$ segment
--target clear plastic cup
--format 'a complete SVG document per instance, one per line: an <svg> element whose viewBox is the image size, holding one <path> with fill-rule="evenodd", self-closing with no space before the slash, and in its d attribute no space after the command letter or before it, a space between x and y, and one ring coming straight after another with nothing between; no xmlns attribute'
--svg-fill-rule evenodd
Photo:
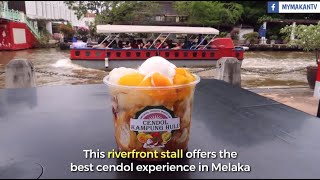
<svg viewBox="0 0 320 180"><path fill-rule="evenodd" d="M187 150L190 132L194 94L195 88L200 81L200 77L194 74L195 80L188 84L156 87L128 86L114 84L109 81L109 76L106 76L103 81L108 87L111 98L116 142L119 150L128 152L133 150L146 152L149 151L158 151L159 155L163 151L177 151L178 149ZM160 159L137 159L140 160L162 160Z"/></svg>

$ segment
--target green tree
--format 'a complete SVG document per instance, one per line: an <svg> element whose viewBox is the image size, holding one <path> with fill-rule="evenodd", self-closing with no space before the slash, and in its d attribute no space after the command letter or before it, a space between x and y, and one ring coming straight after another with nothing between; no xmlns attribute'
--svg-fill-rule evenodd
<svg viewBox="0 0 320 180"><path fill-rule="evenodd" d="M142 20L149 19L158 11L159 7L158 3L151 1L64 1L68 8L74 10L78 18L79 19L88 12L92 12L96 14L96 24L104 24L117 22L124 21L131 21L139 19Z"/></svg>
<svg viewBox="0 0 320 180"><path fill-rule="evenodd" d="M242 5L244 11L239 22L247 25L255 26L257 23L258 19L264 15L267 15L267 1L235 1L238 3Z"/></svg>
<svg viewBox="0 0 320 180"><path fill-rule="evenodd" d="M118 22L143 21L147 21L151 19L157 12L159 9L159 4L155 3L151 1L122 1L115 7L111 9L108 15L110 21L114 23Z"/></svg>
<svg viewBox="0 0 320 180"><path fill-rule="evenodd" d="M178 1L174 3L174 7L180 15L186 15L188 18L188 23L209 26L214 26L230 24L236 24L240 19L244 11L242 5L238 3L230 2L208 1Z"/></svg>
<svg viewBox="0 0 320 180"><path fill-rule="evenodd" d="M83 16L88 12L90 12L94 13L98 15L102 14L102 12L108 11L119 4L121 2L119 1L64 1L64 2L68 7L69 9L74 10L77 17L79 19Z"/></svg>
<svg viewBox="0 0 320 180"><path fill-rule="evenodd" d="M290 46L297 46L303 48L303 50L308 51L313 51L317 54L315 55L318 56L320 47L320 23L316 24L318 25L298 25L294 27L292 25L283 27L280 32L288 37L290 37L293 29L295 35L295 39L294 40L290 40L288 44ZM317 56L316 61L318 58Z"/></svg>

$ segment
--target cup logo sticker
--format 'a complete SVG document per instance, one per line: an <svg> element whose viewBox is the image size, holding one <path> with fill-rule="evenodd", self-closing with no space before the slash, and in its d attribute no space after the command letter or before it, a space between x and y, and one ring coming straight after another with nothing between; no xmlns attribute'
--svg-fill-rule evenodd
<svg viewBox="0 0 320 180"><path fill-rule="evenodd" d="M165 147L166 143L171 140L171 137L174 130L180 129L180 118L175 117L173 111L163 106L148 106L136 113L135 118L130 118L130 130L136 132L138 141L142 143L144 148Z"/></svg>

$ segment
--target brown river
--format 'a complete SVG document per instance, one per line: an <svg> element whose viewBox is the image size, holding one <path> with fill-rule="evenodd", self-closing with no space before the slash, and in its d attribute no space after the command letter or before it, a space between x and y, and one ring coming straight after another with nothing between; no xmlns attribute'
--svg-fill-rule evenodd
<svg viewBox="0 0 320 180"><path fill-rule="evenodd" d="M303 52L269 51L246 51L242 66L243 70L241 73L242 87L254 88L255 87L288 86L307 86L306 71L305 67L311 65L315 65L315 58L313 53ZM17 51L1 51L0 53L0 88L5 88L5 75L1 73L4 72L5 66L11 59L20 58L32 60L36 70L39 70L43 73L37 73L37 86L69 85L82 84L93 84L102 83L102 78L108 74L106 71L86 68L73 64L69 58L69 51L63 51L53 48L48 49L32 49ZM214 70L209 70L198 73L202 78L211 78L215 74ZM56 74L51 75L43 72L52 72ZM198 68L195 70L202 70Z"/></svg>

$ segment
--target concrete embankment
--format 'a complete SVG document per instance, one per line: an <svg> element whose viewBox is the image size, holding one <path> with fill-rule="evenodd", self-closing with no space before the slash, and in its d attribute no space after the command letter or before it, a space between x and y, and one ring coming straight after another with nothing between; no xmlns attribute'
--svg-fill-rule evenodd
<svg viewBox="0 0 320 180"><path fill-rule="evenodd" d="M294 108L312 115L316 116L317 113L318 103L319 102L317 98L313 97L313 90L307 87L303 86L297 86L293 87L275 87L253 88L246 88L249 90L253 92L274 100L281 103L289 106Z"/></svg>

